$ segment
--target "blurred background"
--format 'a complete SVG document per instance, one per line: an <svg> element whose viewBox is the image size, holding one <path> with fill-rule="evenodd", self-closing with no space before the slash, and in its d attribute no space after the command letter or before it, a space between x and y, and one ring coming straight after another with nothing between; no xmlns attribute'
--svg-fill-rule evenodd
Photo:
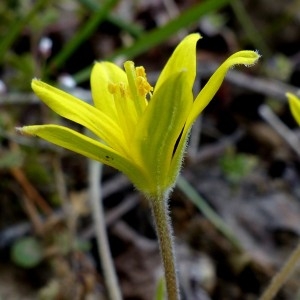
<svg viewBox="0 0 300 300"><path fill-rule="evenodd" d="M174 49L184 36L192 32L199 32L202 36L197 48L197 78L194 89L196 95L213 72L231 53L245 49L258 51L262 56L258 64L250 68L239 66L229 72L220 90L194 126L182 173L169 204L175 232L179 275L183 299L192 300L257 299L275 273L298 243L300 230L300 150L299 129L292 117L285 96L286 92L297 92L300 85L300 1L236 0L155 0L151 1L105 0L8 0L0 2L0 300L43 299L107 299L101 265L98 255L94 225L90 207L91 170L87 159L38 139L17 135L15 127L32 124L62 124L83 132L81 127L57 116L33 94L30 85L31 79L37 77L91 103L89 79L92 64L97 60L110 60L120 65L129 59L146 68L148 78L153 84ZM111 249L124 300L154 300L155 290L162 272L155 233L148 204L124 176L113 169L104 166L99 186L106 213L106 221ZM283 288L276 299L300 299L299 268Z"/></svg>

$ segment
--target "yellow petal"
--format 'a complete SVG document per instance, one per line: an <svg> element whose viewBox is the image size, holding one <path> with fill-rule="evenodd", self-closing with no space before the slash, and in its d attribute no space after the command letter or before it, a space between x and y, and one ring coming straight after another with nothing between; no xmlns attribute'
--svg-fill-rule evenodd
<svg viewBox="0 0 300 300"><path fill-rule="evenodd" d="M196 74L196 46L197 42L201 37L198 33L193 33L184 38L179 44L174 51L161 73L156 84L155 89L157 89L161 86L163 82L175 73L183 71L187 71L188 76L186 83L190 89L193 86Z"/></svg>
<svg viewBox="0 0 300 300"><path fill-rule="evenodd" d="M63 91L49 85L41 81L34 79L32 82L32 87L37 96L56 113L85 127L91 131L113 148L125 154L128 149L124 149L125 142L123 134L118 125L104 113L94 107Z"/></svg>
<svg viewBox="0 0 300 300"><path fill-rule="evenodd" d="M127 78L125 72L120 68L114 64L110 62L96 62L92 68L91 79L91 91L93 100L96 108L97 108L106 114L114 120L117 120L117 116L115 104L113 95L108 91L108 85L112 83L127 82Z"/></svg>
<svg viewBox="0 0 300 300"><path fill-rule="evenodd" d="M257 52L251 51L240 51L232 55L216 70L204 87L200 92L194 101L192 110L187 123L187 131L198 116L208 104L214 96L218 90L222 83L228 70L236 65L242 64L247 66L251 66L258 60L260 56Z"/></svg>
<svg viewBox="0 0 300 300"><path fill-rule="evenodd" d="M144 180L145 176L141 172L138 166L121 155L121 154L102 143L77 132L64 126L55 125L49 124L51 125L42 125L26 126L16 129L22 133L37 136L46 140L54 144L75 152L115 168L127 175L131 179L133 183L138 183L145 186Z"/></svg>
<svg viewBox="0 0 300 300"><path fill-rule="evenodd" d="M170 169L173 170L179 169L182 161L182 157L185 149L189 132L193 123L198 116L203 110L214 96L217 91L221 85L228 70L232 67L237 64L241 64L250 65L255 63L259 57L258 53L251 51L241 51L234 54L227 59L216 71L204 87L200 92L196 98L193 104L179 142L177 148L177 150L174 154Z"/></svg>
<svg viewBox="0 0 300 300"><path fill-rule="evenodd" d="M299 125L300 125L300 99L298 97L291 93L286 93L286 97L287 96L290 108L291 111L293 116Z"/></svg>

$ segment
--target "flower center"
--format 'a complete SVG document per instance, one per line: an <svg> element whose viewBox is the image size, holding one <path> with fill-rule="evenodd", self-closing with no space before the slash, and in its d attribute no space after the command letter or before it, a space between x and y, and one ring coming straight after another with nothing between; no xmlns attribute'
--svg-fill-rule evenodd
<svg viewBox="0 0 300 300"><path fill-rule="evenodd" d="M127 77L128 84L123 82L109 82L108 87L109 92L113 95L118 117L119 124L122 129L127 140L130 141L138 120L141 116L146 108L148 104L147 98L152 96L153 87L149 83L147 79L146 74L144 67L135 67L133 61L125 61L124 66Z"/></svg>

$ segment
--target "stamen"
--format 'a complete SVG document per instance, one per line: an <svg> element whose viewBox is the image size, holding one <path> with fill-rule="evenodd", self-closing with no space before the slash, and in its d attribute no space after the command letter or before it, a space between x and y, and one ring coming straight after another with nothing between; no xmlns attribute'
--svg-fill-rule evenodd
<svg viewBox="0 0 300 300"><path fill-rule="evenodd" d="M133 101L137 112L137 115L141 115L143 112L146 106L145 99L141 99L136 83L137 73L136 75L136 70L132 61L126 61L124 64L125 71L127 76L129 88L131 95Z"/></svg>
<svg viewBox="0 0 300 300"><path fill-rule="evenodd" d="M138 76L136 79L136 85L140 96L144 98L146 97L146 95L152 91L153 91L153 88L145 78L146 77Z"/></svg>
<svg viewBox="0 0 300 300"><path fill-rule="evenodd" d="M139 77L140 76L146 79L147 80L146 74L145 70L143 66L140 66L136 67L136 75Z"/></svg>
<svg viewBox="0 0 300 300"><path fill-rule="evenodd" d="M118 85L115 83L110 82L109 84L108 82L108 91L113 95L115 95L116 94Z"/></svg>
<svg viewBox="0 0 300 300"><path fill-rule="evenodd" d="M122 82L120 82L119 85L119 90L121 97L125 99L127 90L126 91L126 87L124 83Z"/></svg>

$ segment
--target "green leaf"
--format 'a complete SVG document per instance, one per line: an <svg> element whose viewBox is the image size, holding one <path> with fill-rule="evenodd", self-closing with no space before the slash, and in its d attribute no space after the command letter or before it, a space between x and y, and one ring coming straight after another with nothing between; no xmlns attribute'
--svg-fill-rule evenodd
<svg viewBox="0 0 300 300"><path fill-rule="evenodd" d="M41 245L37 239L33 237L25 237L16 241L13 245L11 249L11 258L15 264L24 268L32 268L36 266L42 261L43 257L43 249Z"/></svg>
<svg viewBox="0 0 300 300"><path fill-rule="evenodd" d="M106 0L103 4L99 9L95 10L88 20L80 27L78 32L69 41L58 54L50 63L50 70L53 68L58 68L65 63L66 60L74 53L77 48L87 40L98 27L106 18L108 14L118 2L117 0Z"/></svg>
<svg viewBox="0 0 300 300"><path fill-rule="evenodd" d="M202 1L198 4L191 7L183 12L164 26L155 29L148 32L144 32L139 39L135 41L132 45L124 47L119 49L107 58L105 60L114 60L120 57L126 57L126 59L130 59L137 56L162 43L173 35L177 32L184 28L186 28L194 23L197 23L201 17L209 13L221 8L231 1L229 0L205 0L207 1ZM79 83L84 81L88 79L90 72L91 68L89 67L82 70L74 75L74 79Z"/></svg>
<svg viewBox="0 0 300 300"><path fill-rule="evenodd" d="M216 229L220 232L229 240L236 250L241 250L242 248L240 243L230 228L223 220L209 205L200 195L196 190L183 176L179 176L177 182L177 186L187 197L190 201L196 205L196 206L209 221L214 225Z"/></svg>
<svg viewBox="0 0 300 300"><path fill-rule="evenodd" d="M48 0L40 0L32 2L34 3L31 8L29 12L22 18L14 20L14 22L7 24L7 28L9 28L6 35L4 36L0 42L0 63L2 63L6 53L14 42L17 39L24 28L34 17L37 13L43 7L47 4Z"/></svg>
<svg viewBox="0 0 300 300"><path fill-rule="evenodd" d="M249 174L257 162L254 156L239 153L241 154L234 153L233 151L229 151L223 155L220 159L220 165L223 172L227 179L232 183L239 183L245 176Z"/></svg>
<svg viewBox="0 0 300 300"><path fill-rule="evenodd" d="M161 277L158 282L155 294L155 300L164 300L165 298L165 281L163 277Z"/></svg>

